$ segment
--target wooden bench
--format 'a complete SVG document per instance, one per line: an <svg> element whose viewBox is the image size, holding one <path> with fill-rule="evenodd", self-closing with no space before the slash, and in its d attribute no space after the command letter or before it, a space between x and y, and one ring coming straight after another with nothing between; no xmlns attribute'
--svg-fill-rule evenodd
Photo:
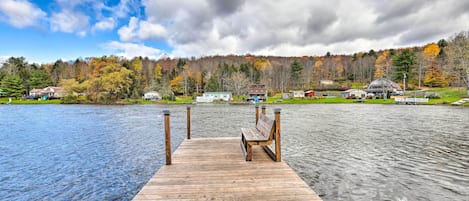
<svg viewBox="0 0 469 201"><path fill-rule="evenodd" d="M276 125L276 121L269 118L264 114L265 110L263 110L263 114L260 114L255 128L241 128L241 147L245 156L246 161L252 161L252 145L259 145L263 147L263 148L272 159L276 161L281 161L280 154L280 124ZM271 145L275 140L275 152L272 151L268 145ZM278 119L279 121L280 110L278 110ZM277 112L276 117L277 119Z"/></svg>

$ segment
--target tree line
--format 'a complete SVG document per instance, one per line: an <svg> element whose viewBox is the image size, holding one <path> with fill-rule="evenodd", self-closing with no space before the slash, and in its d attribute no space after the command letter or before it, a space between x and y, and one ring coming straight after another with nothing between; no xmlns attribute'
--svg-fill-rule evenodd
<svg viewBox="0 0 469 201"><path fill-rule="evenodd" d="M310 89L321 90L333 88L351 88L354 83L368 84L373 80L379 78L387 78L399 83L405 83L407 89L426 87L466 86L469 90L469 31L465 31L451 37L447 40L443 39L437 42L418 47L361 52L350 55L333 55L329 53L323 56L283 57L277 56L233 55L221 56L211 56L199 58L162 58L158 60L152 60L146 57L137 57L130 59L114 56L91 57L67 62L61 60L47 64L29 64L24 57L11 57L3 63L0 69L0 88L10 96L18 98L27 95L30 90L50 86L62 86L69 95L72 101L80 98L84 101L99 103L111 103L122 99L139 98L147 91L158 91L167 99L179 95L194 96L207 91L230 91L239 96L245 94L250 84L265 84L270 93L285 92L291 90ZM331 86L322 86L320 80L332 80L335 84Z"/></svg>

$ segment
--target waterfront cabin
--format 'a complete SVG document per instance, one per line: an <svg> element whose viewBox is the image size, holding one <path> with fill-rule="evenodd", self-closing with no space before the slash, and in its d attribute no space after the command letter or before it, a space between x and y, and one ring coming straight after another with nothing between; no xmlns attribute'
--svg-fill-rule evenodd
<svg viewBox="0 0 469 201"><path fill-rule="evenodd" d="M259 101L263 101L263 102L267 101L267 90L265 85L261 84L253 84L255 85L251 85L248 90L248 96L246 99L246 101L252 101L257 97Z"/></svg>
<svg viewBox="0 0 469 201"><path fill-rule="evenodd" d="M28 98L34 99L38 98L49 99L54 99L63 98L65 95L65 91L62 89L64 88L58 87L48 86L48 87L41 89L33 89L29 92L29 96Z"/></svg>
<svg viewBox="0 0 469 201"><path fill-rule="evenodd" d="M359 89L350 89L345 91L341 93L342 97L347 98L365 98L367 93L366 91Z"/></svg>
<svg viewBox="0 0 469 201"><path fill-rule="evenodd" d="M232 93L230 92L206 92L202 95L204 96L200 96L196 97L196 102L199 103L209 103L215 101L221 101L228 102L232 100Z"/></svg>
<svg viewBox="0 0 469 201"><path fill-rule="evenodd" d="M162 98L161 94L159 92L153 91L148 91L150 92L146 92L143 97L144 100L161 100Z"/></svg>

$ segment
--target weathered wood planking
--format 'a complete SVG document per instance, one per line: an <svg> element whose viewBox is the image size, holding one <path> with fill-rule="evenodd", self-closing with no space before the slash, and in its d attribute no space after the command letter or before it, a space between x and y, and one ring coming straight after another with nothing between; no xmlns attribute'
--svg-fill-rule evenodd
<svg viewBox="0 0 469 201"><path fill-rule="evenodd" d="M239 143L239 138L196 138L189 140L185 140L173 154L172 165L163 166L150 180L134 198L134 200L238 200L242 201L255 200L321 200L311 188L284 162L273 162L260 146L253 148L253 161L245 162Z"/></svg>

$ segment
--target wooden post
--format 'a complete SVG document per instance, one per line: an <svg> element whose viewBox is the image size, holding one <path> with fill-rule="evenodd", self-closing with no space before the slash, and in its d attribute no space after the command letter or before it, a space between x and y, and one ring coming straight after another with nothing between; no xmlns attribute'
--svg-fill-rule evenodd
<svg viewBox="0 0 469 201"><path fill-rule="evenodd" d="M190 131L191 125L191 119L190 115L191 111L191 107L189 106L187 106L187 139L191 139L191 135Z"/></svg>
<svg viewBox="0 0 469 201"><path fill-rule="evenodd" d="M164 115L165 133L165 139L166 157L166 165L171 165L171 147L170 130L170 112L169 110L165 110L163 111Z"/></svg>
<svg viewBox="0 0 469 201"><path fill-rule="evenodd" d="M266 106L264 105L262 106L261 107L262 111L261 111L263 115L266 115Z"/></svg>
<svg viewBox="0 0 469 201"><path fill-rule="evenodd" d="M275 130L276 128L275 137L275 150L276 162L280 162L281 160L281 146L280 133L281 129L280 124L280 114L281 110L280 108L276 108L274 111L275 115Z"/></svg>
<svg viewBox="0 0 469 201"><path fill-rule="evenodd" d="M255 119L256 125L257 125L259 117L259 105L256 104L255 107Z"/></svg>

